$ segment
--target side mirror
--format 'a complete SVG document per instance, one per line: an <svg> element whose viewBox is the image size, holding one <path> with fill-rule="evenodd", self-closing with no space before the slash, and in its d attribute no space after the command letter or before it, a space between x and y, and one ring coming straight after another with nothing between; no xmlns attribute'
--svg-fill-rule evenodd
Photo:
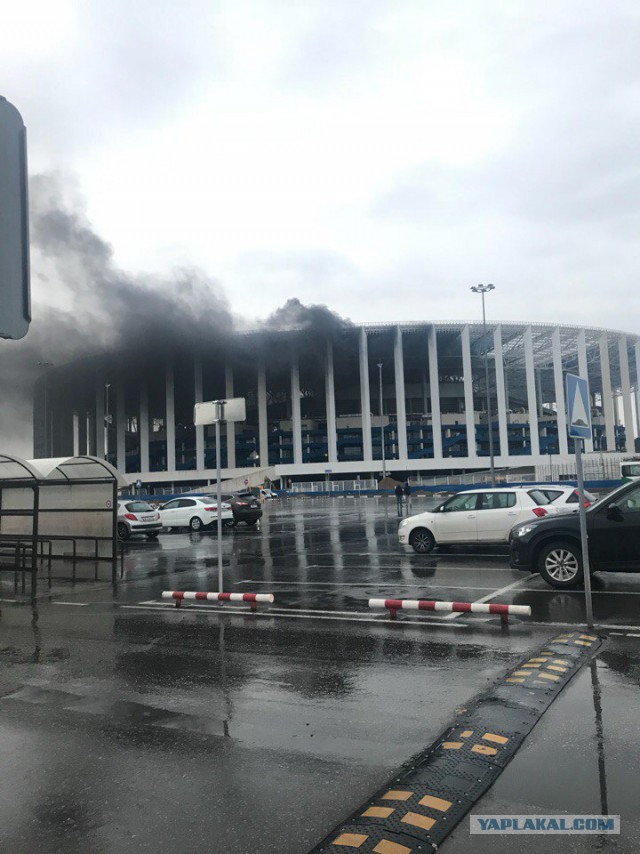
<svg viewBox="0 0 640 854"><path fill-rule="evenodd" d="M606 515L607 519L614 521L623 521L624 517L621 508L615 503L608 506Z"/></svg>

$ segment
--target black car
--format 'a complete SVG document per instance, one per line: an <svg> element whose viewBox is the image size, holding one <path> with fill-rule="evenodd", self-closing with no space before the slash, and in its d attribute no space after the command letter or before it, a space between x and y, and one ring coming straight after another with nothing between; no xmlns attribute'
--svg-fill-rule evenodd
<svg viewBox="0 0 640 854"><path fill-rule="evenodd" d="M579 514L559 514L514 526L510 536L510 563L512 568L524 571L538 572L549 585L561 589L574 587L582 583L583 573ZM586 516L591 572L640 572L640 479L619 488L586 509Z"/></svg>
<svg viewBox="0 0 640 854"><path fill-rule="evenodd" d="M261 518L262 512L260 501L253 495L249 493L243 493L231 494L227 493L222 495L222 500L230 504L233 512L233 519L225 520L224 525L227 527L234 527L240 522L244 522L251 527Z"/></svg>

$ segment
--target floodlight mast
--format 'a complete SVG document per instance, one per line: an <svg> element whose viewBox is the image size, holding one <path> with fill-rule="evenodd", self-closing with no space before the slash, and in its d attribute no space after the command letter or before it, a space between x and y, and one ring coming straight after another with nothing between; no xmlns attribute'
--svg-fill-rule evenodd
<svg viewBox="0 0 640 854"><path fill-rule="evenodd" d="M484 364L485 380L486 402L489 442L490 468L491 484L494 489L496 485L492 424L489 383L488 352L488 348L486 340L486 324L485 301L485 294L490 292L496 288L493 284L480 284L469 289L473 292L480 294L482 299L483 334L484 350Z"/></svg>

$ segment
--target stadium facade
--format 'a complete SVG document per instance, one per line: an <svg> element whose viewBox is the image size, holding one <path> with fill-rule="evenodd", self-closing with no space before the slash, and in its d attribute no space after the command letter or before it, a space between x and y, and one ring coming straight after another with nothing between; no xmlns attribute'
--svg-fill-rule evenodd
<svg viewBox="0 0 640 854"><path fill-rule="evenodd" d="M225 479L269 468L272 479L314 480L328 476L337 479L378 476L382 470L382 436L387 470L401 476L488 469L489 446L484 361L488 357L491 427L497 468L570 461L572 448L567 436L563 377L567 371L589 377L594 437L586 443L586 452L600 455L635 451L640 430L640 337L606 329L510 322L483 325L473 322L415 322L344 325L337 329L237 334L211 354L184 351L170 355L162 351L162 341L148 363L121 354L52 368L37 382L34 401L34 456L105 455L132 482L160 486L208 484L215 475L214 429L193 426L193 403L234 396L247 398L247 422L223 427L222 468Z"/></svg>

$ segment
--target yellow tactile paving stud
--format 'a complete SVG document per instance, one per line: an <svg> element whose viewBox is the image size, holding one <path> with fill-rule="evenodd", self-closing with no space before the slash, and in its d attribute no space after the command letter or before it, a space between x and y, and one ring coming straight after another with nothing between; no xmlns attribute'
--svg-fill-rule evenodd
<svg viewBox="0 0 640 854"><path fill-rule="evenodd" d="M544 663L548 661L548 657L535 657L528 660L531 662Z"/></svg>
<svg viewBox="0 0 640 854"><path fill-rule="evenodd" d="M368 835L364 834L348 833L342 833L333 841L333 845L355 848L360 848L368 838Z"/></svg>
<svg viewBox="0 0 640 854"><path fill-rule="evenodd" d="M461 738L466 738L470 737L473 733L473 730L464 730L460 735Z"/></svg>
<svg viewBox="0 0 640 854"><path fill-rule="evenodd" d="M419 805L427 807L437 811L446 812L454 803L452 802L435 796L427 795L419 800Z"/></svg>
<svg viewBox="0 0 640 854"><path fill-rule="evenodd" d="M382 839L373 850L377 854L411 854L411 849L403 845L387 840Z"/></svg>
<svg viewBox="0 0 640 854"><path fill-rule="evenodd" d="M442 744L443 749L448 750L459 750L464 746L464 742L460 741L447 741Z"/></svg>
<svg viewBox="0 0 640 854"><path fill-rule="evenodd" d="M559 681L561 677L556 674L542 672L537 674L537 679L545 679L551 681Z"/></svg>
<svg viewBox="0 0 640 854"><path fill-rule="evenodd" d="M381 799L386 800L391 800L406 801L413 796L413 792L408 790L388 790L385 794L381 796Z"/></svg>
<svg viewBox="0 0 640 854"><path fill-rule="evenodd" d="M483 740L487 741L501 745L505 745L510 740L506 737L496 734L487 732L482 736Z"/></svg>
<svg viewBox="0 0 640 854"><path fill-rule="evenodd" d="M427 831L431 829L437 821L430 817L414 812L408 812L401 818L401 822L407 824L417 827Z"/></svg>
<svg viewBox="0 0 640 854"><path fill-rule="evenodd" d="M497 754L497 749L486 745L480 744L476 744L471 748L471 752L487 756L493 756Z"/></svg>
<svg viewBox="0 0 640 854"><path fill-rule="evenodd" d="M411 796L414 792L410 792L405 789L390 789L382 795L382 801L408 801Z"/></svg>
<svg viewBox="0 0 640 854"><path fill-rule="evenodd" d="M368 808L362 813L362 817L387 818L396 811L394 808L386 807L373 806Z"/></svg>

